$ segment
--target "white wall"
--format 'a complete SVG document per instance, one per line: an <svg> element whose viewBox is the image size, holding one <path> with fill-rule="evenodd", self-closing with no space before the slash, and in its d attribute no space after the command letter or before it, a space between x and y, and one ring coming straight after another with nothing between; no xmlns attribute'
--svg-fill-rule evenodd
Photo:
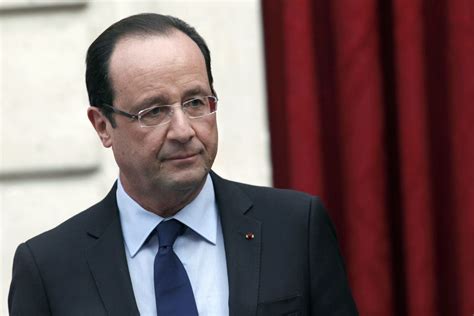
<svg viewBox="0 0 474 316"><path fill-rule="evenodd" d="M214 169L223 176L240 181L262 185L271 185L271 171L265 95L261 20L258 0L170 1L82 1L0 0L0 262L0 280L1 314L7 316L6 301L11 275L12 260L16 246L21 242L52 227L101 199L109 189L118 173L110 151L102 148L86 116L87 98L84 80L84 57L88 46L107 26L124 17L138 12L156 12L178 16L195 27L207 41L212 55L215 86L220 99L218 115L220 138L218 157Z"/></svg>

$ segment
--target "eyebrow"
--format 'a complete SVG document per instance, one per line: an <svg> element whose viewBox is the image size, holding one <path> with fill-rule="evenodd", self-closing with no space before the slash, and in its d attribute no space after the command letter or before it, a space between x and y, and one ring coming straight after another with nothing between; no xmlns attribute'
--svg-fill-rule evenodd
<svg viewBox="0 0 474 316"><path fill-rule="evenodd" d="M207 96L211 94L211 93L207 91L207 90L200 86L197 86L193 88L186 91L185 92L183 95L183 99L186 99L191 97L200 96Z"/></svg>
<svg viewBox="0 0 474 316"><path fill-rule="evenodd" d="M155 96L148 97L143 100L132 107L132 111L137 112L138 112L151 106L156 104L161 105L166 105L168 102L169 98L168 98L164 95L153 95Z"/></svg>
<svg viewBox="0 0 474 316"><path fill-rule="evenodd" d="M143 100L132 107L132 113L136 113L151 106L156 105L169 105L170 101L169 102L169 97L165 94L161 95L156 95L148 97ZM183 102L190 98L198 96L206 96L212 94L204 88L200 86L197 86L185 91L182 97L182 102Z"/></svg>

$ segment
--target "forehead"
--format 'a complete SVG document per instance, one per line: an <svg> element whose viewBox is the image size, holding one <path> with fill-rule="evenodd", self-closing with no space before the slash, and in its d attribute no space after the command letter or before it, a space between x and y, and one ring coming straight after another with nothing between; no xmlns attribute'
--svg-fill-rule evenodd
<svg viewBox="0 0 474 316"><path fill-rule="evenodd" d="M204 58L197 44L181 31L174 31L168 34L148 35L138 35L126 37L118 41L112 54L109 65L109 72L112 88L116 97L125 93L131 98L139 92L143 95L151 93L151 90L165 90L169 92L176 88L197 84L209 86ZM130 102L135 100L127 100Z"/></svg>
<svg viewBox="0 0 474 316"><path fill-rule="evenodd" d="M178 60L184 58L188 58L194 55L203 59L202 53L196 43L185 34L177 30L164 34L146 34L130 35L118 40L112 52L110 64L113 65L115 60L125 61L126 60L130 62L135 61L139 62L143 59L149 61L170 60Z"/></svg>

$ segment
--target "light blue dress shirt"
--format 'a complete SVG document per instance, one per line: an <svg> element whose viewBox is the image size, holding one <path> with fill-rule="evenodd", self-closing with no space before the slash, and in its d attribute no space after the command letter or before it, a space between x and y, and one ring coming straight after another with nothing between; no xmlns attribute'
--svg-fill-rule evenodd
<svg viewBox="0 0 474 316"><path fill-rule="evenodd" d="M179 236L175 242L173 249L182 262L190 280L199 314L203 316L223 316L229 314L228 303L228 282L224 243L219 215L217 209L213 185L211 178L208 174L204 187L196 198L172 217L184 224L188 227L183 235ZM155 297L153 271L154 260L158 249L158 237L151 233L164 218L144 209L125 192L119 179L116 194L123 234L127 260L134 293L140 315L147 316L157 315Z"/></svg>

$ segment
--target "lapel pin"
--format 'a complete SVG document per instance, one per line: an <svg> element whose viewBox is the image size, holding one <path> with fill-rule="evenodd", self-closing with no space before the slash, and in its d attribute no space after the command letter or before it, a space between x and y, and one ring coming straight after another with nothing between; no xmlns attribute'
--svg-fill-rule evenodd
<svg viewBox="0 0 474 316"><path fill-rule="evenodd" d="M249 232L245 234L245 238L248 240L252 240L256 237L255 236L253 233Z"/></svg>

